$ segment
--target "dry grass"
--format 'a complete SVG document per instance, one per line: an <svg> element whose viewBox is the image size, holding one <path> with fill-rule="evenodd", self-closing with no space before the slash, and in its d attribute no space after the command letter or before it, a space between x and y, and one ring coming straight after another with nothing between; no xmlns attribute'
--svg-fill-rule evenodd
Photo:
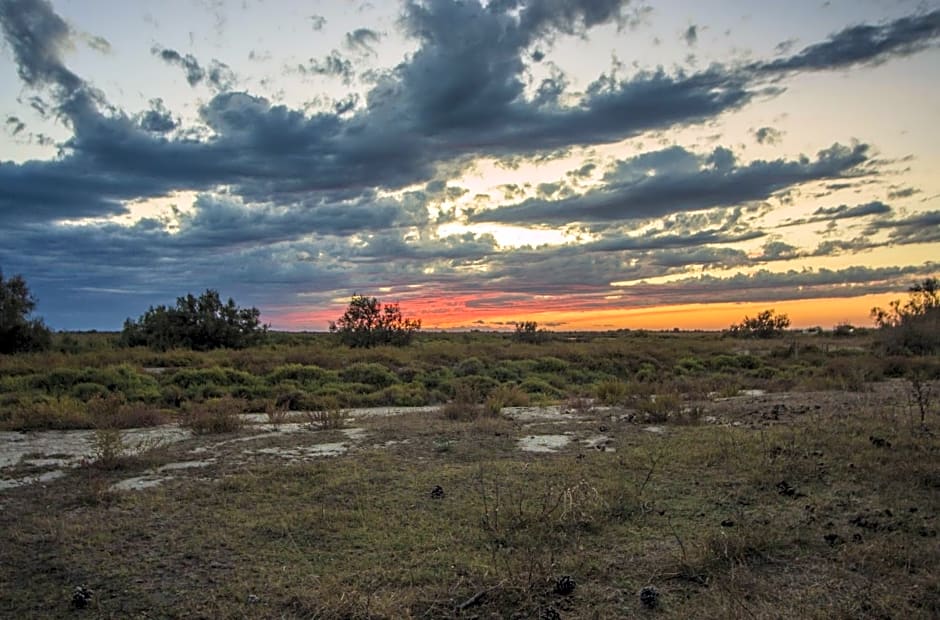
<svg viewBox="0 0 940 620"><path fill-rule="evenodd" d="M86 585L96 593L85 615L97 617L476 618L935 618L939 615L940 439L920 424L920 406L906 379L850 392L826 392L705 399L721 382L695 362L721 347L703 339L682 361L682 381L660 386L628 378L593 393L619 405L614 410L571 400L572 413L555 419L498 417L476 394L457 394L453 414L415 413L385 418L357 418L367 437L341 456L303 462L237 452L246 446L223 437L216 462L147 491L118 493L110 485L128 475L127 468L82 467L57 480L1 492L0 611L9 617L75 617L69 601L75 586ZM228 431L245 402L223 398L187 409L186 422L205 433ZM313 430L254 440L251 447L345 442L349 436L316 419ZM432 343L415 354L451 366L474 355L490 364L488 343L471 342L461 357L451 347ZM517 441L527 435L571 433L572 441L556 453L521 453ZM161 450L160 462L191 459L190 450L215 441L203 436ZM308 349L290 351L299 364L331 364L328 354ZM412 353L355 351L355 361L375 361L380 353L402 366ZM549 342L518 354L565 359L561 346ZM529 395L507 386L496 400L500 409ZM638 595L648 585L660 592L656 609L645 609ZM122 442L102 437L102 461L121 453ZM611 440L606 451L589 449L583 441L600 432ZM598 354L616 355L619 344L587 343ZM242 352L241 362L267 368L260 353ZM927 428L936 426L936 398L925 413ZM642 421L665 413L653 433ZM726 351L719 354L735 363L751 363ZM558 587L566 576L576 584L571 592ZM674 401L654 399L650 394L676 394ZM129 469L149 467L146 455ZM586 356L581 365L604 363ZM581 384L571 394L591 393Z"/></svg>

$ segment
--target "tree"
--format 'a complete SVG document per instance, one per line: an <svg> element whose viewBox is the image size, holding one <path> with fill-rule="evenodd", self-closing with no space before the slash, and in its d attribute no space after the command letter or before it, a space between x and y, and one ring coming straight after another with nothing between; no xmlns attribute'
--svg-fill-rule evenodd
<svg viewBox="0 0 940 620"><path fill-rule="evenodd" d="M741 323L732 325L729 329L729 333L733 336L740 337L746 337L769 338L782 335L790 325L790 318L785 314L777 314L771 309L760 312L756 317L752 318L745 316Z"/></svg>
<svg viewBox="0 0 940 620"><path fill-rule="evenodd" d="M5 280L0 270L0 353L7 354L45 350L51 345L51 332L41 319L28 319L36 305L36 301L31 294L23 277L19 274Z"/></svg>
<svg viewBox="0 0 940 620"><path fill-rule="evenodd" d="M231 298L224 304L217 291L209 289L198 298L191 294L177 298L175 309L165 306L150 307L136 322L128 318L125 322L121 337L122 343L127 346L147 346L154 349L187 348L197 350L208 350L218 348L240 349L259 343L266 337L267 326L260 323L260 311L256 308L239 308Z"/></svg>
<svg viewBox="0 0 940 620"><path fill-rule="evenodd" d="M916 283L908 289L908 301L902 305L901 299L890 302L888 311L877 306L871 310L871 315L880 331L879 336L880 344L890 353L925 355L940 351L940 278L928 278Z"/></svg>
<svg viewBox="0 0 940 620"><path fill-rule="evenodd" d="M549 336L549 332L544 329L539 329L537 322L533 321L515 322L515 328L512 339L518 342L535 343L545 342Z"/></svg>
<svg viewBox="0 0 940 620"><path fill-rule="evenodd" d="M383 344L401 346L409 344L421 326L421 319L404 318L398 304L382 304L375 298L354 294L344 314L336 321L329 324L330 332L338 334L342 342L352 347L370 347Z"/></svg>

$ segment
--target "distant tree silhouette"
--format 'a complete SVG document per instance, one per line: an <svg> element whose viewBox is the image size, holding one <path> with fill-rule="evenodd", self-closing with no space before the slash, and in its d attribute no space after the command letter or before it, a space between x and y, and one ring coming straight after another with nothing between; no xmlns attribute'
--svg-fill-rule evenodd
<svg viewBox="0 0 940 620"><path fill-rule="evenodd" d="M888 310L877 307L872 309L871 315L879 329L879 343L890 353L924 355L940 351L940 278L928 278L916 283L908 289L908 301L902 305L900 299L890 302Z"/></svg>
<svg viewBox="0 0 940 620"><path fill-rule="evenodd" d="M51 332L41 319L32 319L28 318L37 304L31 293L23 277L19 274L5 280L0 270L0 353L7 354L45 350L51 345Z"/></svg>
<svg viewBox="0 0 940 620"><path fill-rule="evenodd" d="M515 322L515 328L512 339L518 342L535 343L539 343L548 340L549 334L548 330L538 328L538 323L534 321Z"/></svg>
<svg viewBox="0 0 940 620"><path fill-rule="evenodd" d="M733 336L744 337L769 338L782 335L790 325L790 318L785 314L776 314L773 309L760 312L756 317L752 318L745 316L741 323L732 325L729 329L729 333Z"/></svg>
<svg viewBox="0 0 940 620"><path fill-rule="evenodd" d="M338 334L342 342L352 347L370 347L383 344L388 345L403 346L409 344L421 326L422 321L403 317L398 303L382 305L376 298L354 294L345 312L338 320L329 324L330 332Z"/></svg>
<svg viewBox="0 0 940 620"><path fill-rule="evenodd" d="M145 346L162 351L173 348L187 348L197 350L207 350L219 348L241 349L259 343L266 337L267 327L260 322L260 311L256 308L239 308L231 298L224 304L217 291L210 289L197 298L191 294L177 298L175 308L164 306L151 307L136 322L128 318L125 322L120 341L127 346Z"/></svg>

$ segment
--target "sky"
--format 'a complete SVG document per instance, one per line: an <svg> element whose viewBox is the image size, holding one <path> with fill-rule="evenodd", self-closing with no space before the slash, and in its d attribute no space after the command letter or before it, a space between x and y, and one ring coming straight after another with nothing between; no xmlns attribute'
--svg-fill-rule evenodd
<svg viewBox="0 0 940 620"><path fill-rule="evenodd" d="M528 319L556 330L639 328L720 329L769 307L789 315L795 326L868 325L870 309L902 296L913 283L940 273L940 2L870 0L769 2L584 0L166 0L154 3L101 0L0 0L0 268L6 277L22 273L38 301L36 312L53 328L115 330L150 307L213 288L243 306L256 306L274 330L324 330L356 293L395 303L427 328L502 329Z"/></svg>

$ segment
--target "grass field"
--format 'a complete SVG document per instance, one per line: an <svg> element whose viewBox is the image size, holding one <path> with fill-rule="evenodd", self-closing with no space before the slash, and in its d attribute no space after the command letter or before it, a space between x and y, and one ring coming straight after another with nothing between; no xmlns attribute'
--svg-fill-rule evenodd
<svg viewBox="0 0 940 620"><path fill-rule="evenodd" d="M71 403L72 427L94 427L95 456L59 479L0 491L0 615L8 617L567 618L663 617L932 618L940 614L940 442L935 433L937 411L933 359L883 358L873 354L866 336L844 338L804 335L766 342L727 340L712 334L620 333L523 345L489 334L425 335L410 349L349 350L311 336L286 336L268 348L202 354L112 349L103 335L76 337L71 352L0 359L6 428L65 428L63 402ZM152 411L152 423L188 422L207 410L233 427L206 425L199 434L137 454L127 454L120 428ZM347 406L435 405L392 415L342 414ZM164 471L162 484L126 492L116 483ZM74 391L79 376L107 389L84 399ZM907 377L912 366L921 367L920 392ZM4 478L29 467L25 461L2 471ZM41 422L31 415L42 402L49 406ZM235 415L252 409L269 413L249 419ZM108 372L125 382L108 386Z"/></svg>

